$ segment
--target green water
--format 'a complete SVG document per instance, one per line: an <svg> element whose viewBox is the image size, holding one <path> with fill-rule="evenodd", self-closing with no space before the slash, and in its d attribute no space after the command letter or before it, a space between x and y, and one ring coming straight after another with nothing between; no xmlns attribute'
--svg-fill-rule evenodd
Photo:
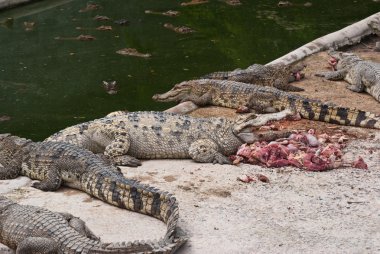
<svg viewBox="0 0 380 254"><path fill-rule="evenodd" d="M172 105L153 102L150 97L155 93L167 91L177 82L198 77L209 72L221 70L230 70L240 67L246 67L254 63L266 63L318 37L344 27L379 11L380 4L369 0L346 1L340 0L324 0L312 1L312 7L295 6L288 8L277 8L277 0L246 1L242 0L243 6L230 6L221 1L211 1L207 4L183 7L178 4L182 1L132 0L95 0L103 9L81 13L77 11L86 6L87 1L50 0L0 12L0 21L14 16L14 25L10 28L0 25L0 117L6 115L12 118L7 121L0 121L0 133L9 132L36 140L40 140L59 130L71 125L103 116L110 112L123 109L131 111L142 110L162 110ZM135 48L143 53L149 53L153 56L149 59L117 55L115 51L127 47ZM197 30L194 34L181 35L162 27L167 22L177 25L185 25ZM94 15L105 15L114 19L126 18L131 21L129 26L119 26L110 21L101 22L93 20ZM102 80L116 80L121 90L115 95L108 95L102 87ZM177 10L182 13L177 18L143 13L147 9L160 11ZM96 41L54 40L55 37L75 37L81 34L89 34L96 37ZM29 21L36 22L35 30L26 32L22 23ZM101 25L113 25L113 31L98 31L93 29ZM76 27L83 27L87 30L77 30ZM293 0L293 3L305 3Z"/></svg>

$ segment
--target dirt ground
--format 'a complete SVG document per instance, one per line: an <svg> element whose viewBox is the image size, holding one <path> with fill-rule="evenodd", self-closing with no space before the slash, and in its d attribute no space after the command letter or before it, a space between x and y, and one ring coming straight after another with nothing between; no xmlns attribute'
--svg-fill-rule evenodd
<svg viewBox="0 0 380 254"><path fill-rule="evenodd" d="M283 121L277 124L290 129L304 129L315 128L319 132L331 132L342 131L346 133L350 140L345 152L344 160L349 163L360 155L368 165L368 170L356 169L349 167L323 172L309 172L291 167L284 167L275 169L243 164L237 166L204 164L196 163L189 160L160 160L144 161L142 167L121 169L126 177L137 178L143 182L174 193L179 201L180 209L180 227L188 233L190 239L178 253L340 253L380 253L380 131L360 128L352 128L304 120L299 121ZM126 241L140 239L157 239L165 233L165 225L158 220L108 205L76 190L64 188L56 192L46 193L30 187L31 181L27 178L21 177L16 180L0 181L0 192L22 203L45 207L52 210L69 212L83 219L103 241ZM315 72L327 67L327 54L323 52L306 58L306 79L296 85L306 89L303 95L329 101L346 106L354 107L380 114L380 104L369 95L354 93L345 89L345 82L329 82L313 76ZM360 56L380 62L380 53L374 52L369 48L374 44L375 38L353 47ZM197 110L191 114L199 116L221 115L235 117L234 110L212 107ZM253 175L262 174L269 178L269 183L257 181L249 184L238 181L237 177L243 174Z"/></svg>
<svg viewBox="0 0 380 254"><path fill-rule="evenodd" d="M356 93L346 88L346 81L328 81L323 78L314 76L315 73L322 71L332 71L327 62L330 58L326 52L321 52L307 58L303 63L307 65L305 72L306 79L294 84L306 90L298 94L311 98L318 99L325 101L329 101L342 106L348 106L375 113L380 115L380 104L373 97L366 93ZM350 47L345 50L354 52L363 59L380 62L380 52L374 52L373 50L376 40L380 40L378 37L373 36L353 47Z"/></svg>

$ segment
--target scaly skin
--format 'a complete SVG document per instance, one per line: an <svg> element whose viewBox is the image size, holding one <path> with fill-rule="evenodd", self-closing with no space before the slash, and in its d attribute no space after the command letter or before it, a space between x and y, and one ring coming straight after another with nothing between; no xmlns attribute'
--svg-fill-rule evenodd
<svg viewBox="0 0 380 254"><path fill-rule="evenodd" d="M121 249L126 253L144 252L151 253L172 253L186 241L185 237L176 237L176 227L179 215L178 210L178 203L173 195L150 186L142 184L135 180L125 178L118 169L91 152L66 143L58 142L35 142L7 134L0 134L0 179L13 179L20 175L26 176L34 180L41 180L33 184L34 187L44 191L55 191L63 184L69 187L81 190L101 200L113 205L133 211L149 215L161 220L167 224L167 232L164 238L158 241L146 243L142 242L135 242L132 247L110 245L106 248L101 249L98 243L93 243L90 252L85 251L77 253L118 253L111 248ZM53 237L59 243L61 253L68 253L73 243L78 249L83 244L75 241L64 242ZM14 249L24 238L13 238L9 236L1 241ZM11 235L14 229L2 226L2 230ZM20 229L20 234L25 238L27 233ZM15 222L22 223L16 219Z"/></svg>
<svg viewBox="0 0 380 254"><path fill-rule="evenodd" d="M137 166L141 163L135 158L144 159L162 159L173 158L178 159L191 158L198 162L227 164L231 163L227 156L233 154L241 144L255 141L259 139L249 128L250 127L264 124L270 120L280 119L291 114L290 110L275 114L258 116L251 114L234 121L223 118L194 118L189 116L163 112L134 112L115 115L76 125L65 129L49 137L47 141L67 142L92 151L96 153L102 153L118 165Z"/></svg>
<svg viewBox="0 0 380 254"><path fill-rule="evenodd" d="M290 109L294 112L299 112L302 118L313 120L345 125L380 129L380 117L372 113L354 109L339 107L329 104L323 103L317 100L311 100L304 97L285 92L272 87L267 87L257 86L233 81L204 79L200 80L185 81L176 85L169 91L163 94L158 94L153 96L154 100L163 102L176 101L184 102L185 101L191 101L200 106L211 105L221 106L236 109L244 105L258 112L273 112L286 109Z"/></svg>
<svg viewBox="0 0 380 254"><path fill-rule="evenodd" d="M201 77L201 79L229 80L263 86L268 86L275 87L282 90L287 91L304 91L304 89L288 84L296 80L295 75L302 70L305 66L302 65L293 67L289 65L278 64L265 66L267 65L254 64L243 70L241 69L237 69L233 71L227 72L215 72Z"/></svg>
<svg viewBox="0 0 380 254"><path fill-rule="evenodd" d="M325 72L317 73L316 76L324 77L329 80L344 80L348 82L347 88L355 92L366 92L373 96L376 100L380 102L380 63L370 61L366 61L351 53L340 52L331 50L327 53L331 56L337 61L336 67L336 71L330 72Z"/></svg>
<svg viewBox="0 0 380 254"><path fill-rule="evenodd" d="M57 253L62 254L75 253L79 254L92 253L102 254L113 253L153 253L151 247L153 243L130 243L101 243L86 226L84 222L70 214L56 213L46 209L33 206L23 205L17 204L3 196L0 196L0 241L11 248L16 250L16 254L29 254L33 253L44 254L50 254ZM156 253L169 253L169 251L157 251Z"/></svg>

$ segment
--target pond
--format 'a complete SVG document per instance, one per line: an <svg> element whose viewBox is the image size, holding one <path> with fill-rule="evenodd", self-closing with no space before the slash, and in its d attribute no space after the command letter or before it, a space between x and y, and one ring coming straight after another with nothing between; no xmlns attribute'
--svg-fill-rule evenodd
<svg viewBox="0 0 380 254"><path fill-rule="evenodd" d="M162 110L175 104L162 104L151 101L152 94L168 90L177 82L192 79L211 72L246 67L254 63L266 63L316 38L344 27L379 11L380 4L370 0L349 1L345 0L323 0L313 1L310 7L303 6L306 1L293 1L293 7L277 8L277 0L242 0L242 5L231 6L222 1L212 0L205 4L181 7L180 1L132 0L97 0L93 2L100 6L95 10L84 10L89 1L52 0L41 1L14 9L0 12L0 87L0 133L8 132L35 140L41 140L61 129L77 123L101 117L112 111ZM134 48L143 53L151 54L150 58L123 56L115 52L124 48ZM193 28L196 32L188 34L179 34L164 27L165 23ZM102 85L102 81L116 80L120 91L114 95L107 94ZM145 13L145 10L162 11L173 10L181 12L179 16L174 17ZM82 34L94 36L96 40L82 41L73 39ZM94 29L102 25L112 27L112 31L101 31ZM93 19L97 15L108 16L112 20L102 21ZM113 23L121 19L128 19L129 25L124 26ZM3 24L8 17L13 17L13 24Z"/></svg>

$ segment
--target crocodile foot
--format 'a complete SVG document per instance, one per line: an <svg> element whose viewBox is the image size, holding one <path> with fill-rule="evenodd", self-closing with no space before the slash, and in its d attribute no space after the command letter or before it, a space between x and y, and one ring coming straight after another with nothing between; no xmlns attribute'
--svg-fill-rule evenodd
<svg viewBox="0 0 380 254"><path fill-rule="evenodd" d="M113 163L114 165L121 166L137 167L142 165L140 160L137 159L131 156L127 155L121 155L123 156L119 156L111 158L110 159Z"/></svg>
<svg viewBox="0 0 380 254"><path fill-rule="evenodd" d="M225 156L219 152L219 148L218 146L213 140L209 139L198 139L198 140L191 144L190 148L189 149L189 154L191 158L195 161L203 163L224 164L231 164L231 161Z"/></svg>
<svg viewBox="0 0 380 254"><path fill-rule="evenodd" d="M221 154L216 154L214 158L212 163L215 164L232 164L232 162L225 156Z"/></svg>

